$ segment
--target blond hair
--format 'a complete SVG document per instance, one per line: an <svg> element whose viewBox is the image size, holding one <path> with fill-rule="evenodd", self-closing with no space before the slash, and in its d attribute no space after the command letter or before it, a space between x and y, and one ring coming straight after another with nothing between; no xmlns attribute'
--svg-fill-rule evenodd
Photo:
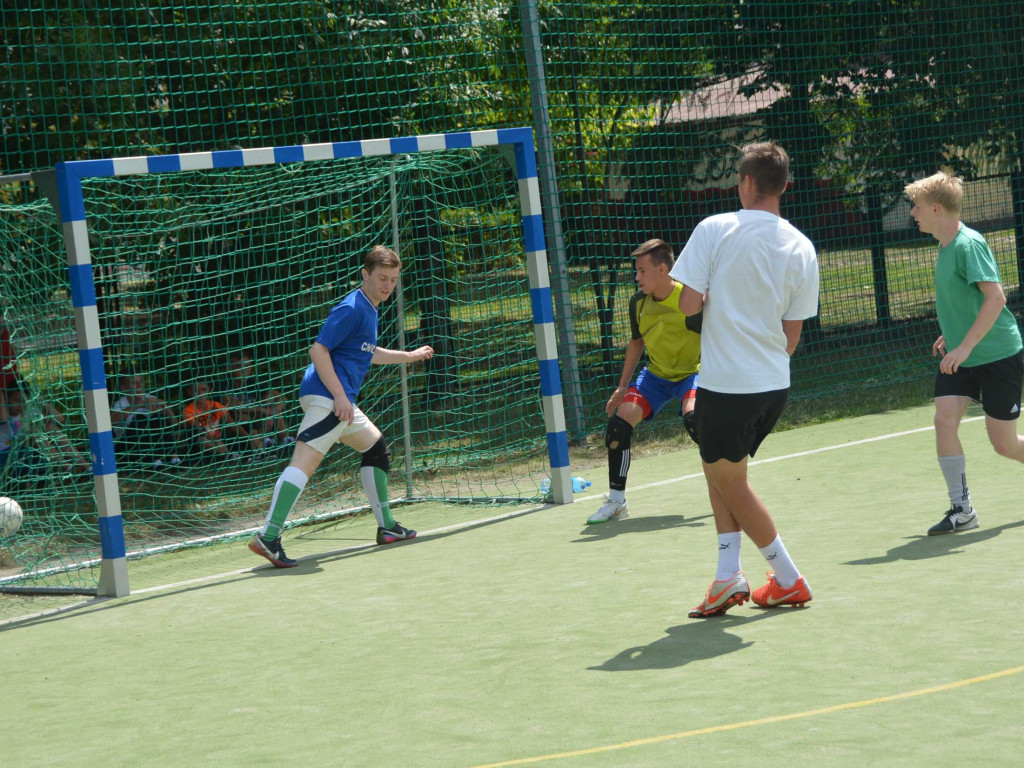
<svg viewBox="0 0 1024 768"><path fill-rule="evenodd" d="M962 205L963 193L963 179L945 171L941 171L930 176L907 185L903 190L906 195L913 203L922 202L932 204L938 204L951 213L959 214Z"/></svg>
<svg viewBox="0 0 1024 768"><path fill-rule="evenodd" d="M645 255L649 256L653 264L663 264L670 269L674 266L674 253L671 247L664 240L658 239L652 239L647 241L633 251L630 255L635 259Z"/></svg>
<svg viewBox="0 0 1024 768"><path fill-rule="evenodd" d="M381 245L376 245L370 249L364 258L363 268L368 273L372 273L376 268L381 267L390 268L397 267L401 268L401 260L397 254L391 249Z"/></svg>

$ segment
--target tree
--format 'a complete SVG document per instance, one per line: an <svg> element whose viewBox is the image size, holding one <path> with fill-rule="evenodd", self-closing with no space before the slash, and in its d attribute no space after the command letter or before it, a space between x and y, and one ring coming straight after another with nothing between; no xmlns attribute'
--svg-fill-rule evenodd
<svg viewBox="0 0 1024 768"><path fill-rule="evenodd" d="M626 206L627 197L612 192L612 181L632 141L646 132L681 93L697 85L709 72L702 38L725 6L720 1L685 5L665 0L646 3L584 0L575 4L541 2L540 11L552 126L557 139L556 154L570 246L574 259L586 266L597 306L603 367L608 375L615 375L617 354L612 337L616 289L638 237L649 238L645 227L630 223L635 213Z"/></svg>

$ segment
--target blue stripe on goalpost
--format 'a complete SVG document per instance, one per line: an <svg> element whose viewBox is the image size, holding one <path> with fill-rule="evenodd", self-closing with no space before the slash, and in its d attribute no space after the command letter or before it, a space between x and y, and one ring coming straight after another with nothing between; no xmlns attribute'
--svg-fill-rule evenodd
<svg viewBox="0 0 1024 768"><path fill-rule="evenodd" d="M520 189L524 241L538 357L538 363L554 502L572 503L568 447L554 329L554 321L532 128L516 128L290 146L62 162L55 165L60 213L66 249L93 466L102 555L98 594L120 596L129 593L123 528L95 290L82 187L84 178L119 176L287 163L501 145L512 146Z"/></svg>
<svg viewBox="0 0 1024 768"><path fill-rule="evenodd" d="M94 280L92 272L81 179L87 175L113 176L114 165L113 161L78 161L73 163L57 163L56 171L62 226L66 249L86 412L89 428L90 453L92 461L102 557L98 591L100 595L123 596L129 593L123 524L117 485L116 468L108 402Z"/></svg>
<svg viewBox="0 0 1024 768"><path fill-rule="evenodd" d="M102 548L106 558L108 552L113 558L122 558L126 557L126 546L123 525L113 523L112 518L106 517L99 518L99 526Z"/></svg>

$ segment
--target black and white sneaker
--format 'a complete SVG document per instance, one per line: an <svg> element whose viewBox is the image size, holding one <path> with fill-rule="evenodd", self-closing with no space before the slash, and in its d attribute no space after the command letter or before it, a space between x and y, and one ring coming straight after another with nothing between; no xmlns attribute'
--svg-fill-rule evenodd
<svg viewBox="0 0 1024 768"><path fill-rule="evenodd" d="M408 529L404 527L396 521L393 527L389 528L378 527L376 538L377 545L383 545L392 543L403 540L415 538L418 533L414 530Z"/></svg>
<svg viewBox="0 0 1024 768"><path fill-rule="evenodd" d="M962 507L953 506L946 513L942 520L927 531L929 536L960 532L977 528L979 524L977 516L972 507L965 511Z"/></svg>
<svg viewBox="0 0 1024 768"><path fill-rule="evenodd" d="M281 544L280 537L270 540L266 540L260 535L256 535L249 543L249 549L255 553L265 558L278 568L290 568L298 565L298 561L287 556Z"/></svg>

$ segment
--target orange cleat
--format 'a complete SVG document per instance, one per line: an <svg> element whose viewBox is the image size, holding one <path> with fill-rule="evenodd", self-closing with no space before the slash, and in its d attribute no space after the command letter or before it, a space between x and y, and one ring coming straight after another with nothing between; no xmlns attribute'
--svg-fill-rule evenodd
<svg viewBox="0 0 1024 768"><path fill-rule="evenodd" d="M736 605L742 605L750 596L749 585L742 571L737 571L730 579L719 581L714 581L708 590L703 601L696 607L690 610L688 614L690 618L705 618L725 614L728 609Z"/></svg>
<svg viewBox="0 0 1024 768"><path fill-rule="evenodd" d="M779 585L773 572L767 571L768 583L753 592L751 599L756 605L767 608L771 608L783 606L792 606L801 607L812 599L812 593L804 577L800 577L791 587L785 588Z"/></svg>

